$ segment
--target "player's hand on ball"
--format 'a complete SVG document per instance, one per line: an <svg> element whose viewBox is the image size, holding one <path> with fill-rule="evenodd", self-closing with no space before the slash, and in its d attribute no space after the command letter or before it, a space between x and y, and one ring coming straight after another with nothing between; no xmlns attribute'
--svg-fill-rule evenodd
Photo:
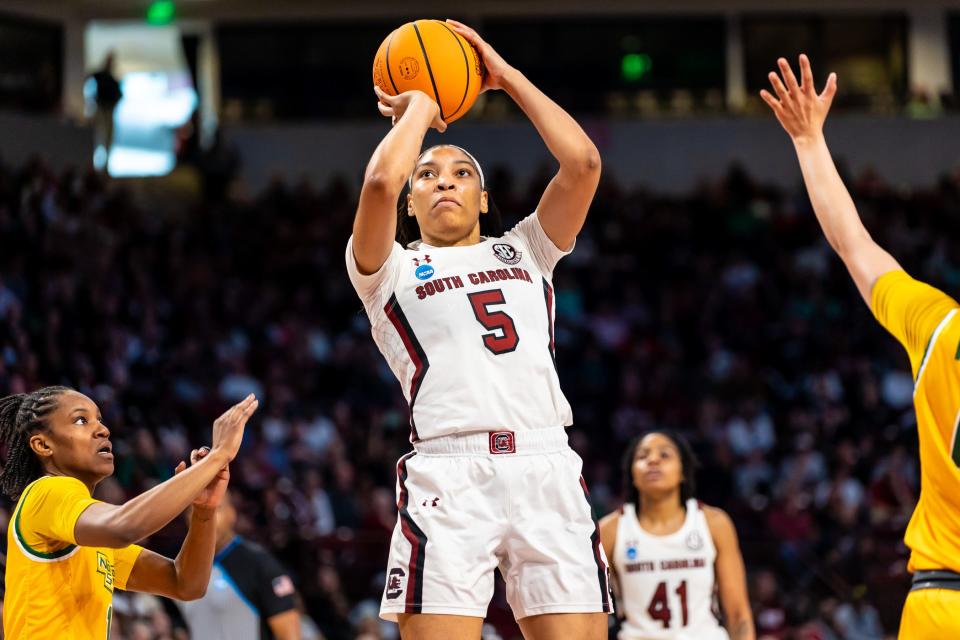
<svg viewBox="0 0 960 640"><path fill-rule="evenodd" d="M218 507L228 485L230 477L229 466L224 466L215 477L197 496L192 503L194 507L213 509ZM191 466L206 457L210 452L210 447L202 447L199 449L195 449L191 452L190 461ZM181 461L175 469L175 475L180 473L188 467L185 462Z"/></svg>
<svg viewBox="0 0 960 640"><path fill-rule="evenodd" d="M837 77L835 73L830 74L823 90L820 94L816 93L810 62L806 54L800 54L801 81L799 84L787 59L781 58L777 62L783 79L773 70L767 75L776 94L776 98L767 90L761 90L760 94L762 98L770 107L783 127L795 142L801 140L821 135L824 122L828 113L837 90Z"/></svg>
<svg viewBox="0 0 960 640"><path fill-rule="evenodd" d="M440 118L440 108L434 100L421 91L415 90L408 91L392 96L384 92L378 86L373 87L378 99L378 108L381 114L390 118L394 126L409 109L429 109L433 114L433 119L430 126L441 133L446 130L447 124Z"/></svg>
<svg viewBox="0 0 960 640"><path fill-rule="evenodd" d="M453 19L447 19L447 24L474 46L481 57L485 71L481 92L490 89L502 89L502 78L512 67L494 50L492 46L482 39L475 30Z"/></svg>

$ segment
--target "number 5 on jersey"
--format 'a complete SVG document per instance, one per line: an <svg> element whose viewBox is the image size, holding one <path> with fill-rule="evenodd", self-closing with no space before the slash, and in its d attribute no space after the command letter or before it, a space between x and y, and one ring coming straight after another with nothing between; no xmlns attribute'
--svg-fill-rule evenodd
<svg viewBox="0 0 960 640"><path fill-rule="evenodd" d="M506 304L501 288L471 293L468 297L477 321L490 332L482 335L484 345L491 353L498 355L514 351L520 342L513 319L503 310L491 311L490 306Z"/></svg>

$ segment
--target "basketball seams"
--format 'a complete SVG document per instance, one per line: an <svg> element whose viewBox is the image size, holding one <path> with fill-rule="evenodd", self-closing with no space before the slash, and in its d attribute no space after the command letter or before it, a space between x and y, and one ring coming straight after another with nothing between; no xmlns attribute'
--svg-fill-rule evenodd
<svg viewBox="0 0 960 640"><path fill-rule="evenodd" d="M390 82L394 90L394 95L399 95L399 91L393 78L391 68L389 61L390 49L393 40L398 30L394 30L390 35L388 39L385 55L385 64Z"/></svg>
<svg viewBox="0 0 960 640"><path fill-rule="evenodd" d="M445 121L445 117L443 111L443 107L430 63L421 34L416 21L412 23L427 69L428 74L437 104L440 110L440 118Z"/></svg>
<svg viewBox="0 0 960 640"><path fill-rule="evenodd" d="M476 49L458 33L442 21L433 19L424 19L409 22L394 30L382 41L375 57L373 73L375 83L388 94L397 95L405 91L418 90L432 97L438 104L440 117L448 123L465 115L477 98L482 86L481 64ZM393 73L395 65L398 73ZM455 97L460 93L460 101Z"/></svg>
<svg viewBox="0 0 960 640"><path fill-rule="evenodd" d="M460 48L464 60L466 81L463 95L459 104L450 115L451 117L459 112L463 105L469 92L470 84L470 66L466 51L464 48L460 37L442 21L435 21L439 24L452 35Z"/></svg>

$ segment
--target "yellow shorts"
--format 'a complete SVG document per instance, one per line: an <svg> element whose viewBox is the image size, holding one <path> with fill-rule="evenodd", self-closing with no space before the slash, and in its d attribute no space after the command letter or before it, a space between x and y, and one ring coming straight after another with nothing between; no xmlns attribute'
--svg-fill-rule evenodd
<svg viewBox="0 0 960 640"><path fill-rule="evenodd" d="M909 592L903 609L898 640L944 640L952 638L960 638L960 591L945 589L924 589Z"/></svg>

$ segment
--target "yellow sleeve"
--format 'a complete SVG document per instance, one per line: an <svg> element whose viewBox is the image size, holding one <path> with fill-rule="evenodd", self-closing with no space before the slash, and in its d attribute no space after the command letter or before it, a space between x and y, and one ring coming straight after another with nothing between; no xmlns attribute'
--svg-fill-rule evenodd
<svg viewBox="0 0 960 640"><path fill-rule="evenodd" d="M886 273L877 280L871 292L871 309L877 319L889 332L895 336L908 353L915 378L927 347L935 330L950 311L958 307L957 302L947 295L934 287L911 278L907 273L898 270Z"/></svg>
<svg viewBox="0 0 960 640"><path fill-rule="evenodd" d="M143 550L143 547L136 545L131 545L121 549L116 549L114 553L114 583L116 588L125 589L138 557Z"/></svg>
<svg viewBox="0 0 960 640"><path fill-rule="evenodd" d="M74 530L77 521L84 510L98 501L92 498L86 486L79 479L60 476L42 478L30 485L24 493L16 524L18 531L26 540L37 544L58 547L65 543L76 545Z"/></svg>

